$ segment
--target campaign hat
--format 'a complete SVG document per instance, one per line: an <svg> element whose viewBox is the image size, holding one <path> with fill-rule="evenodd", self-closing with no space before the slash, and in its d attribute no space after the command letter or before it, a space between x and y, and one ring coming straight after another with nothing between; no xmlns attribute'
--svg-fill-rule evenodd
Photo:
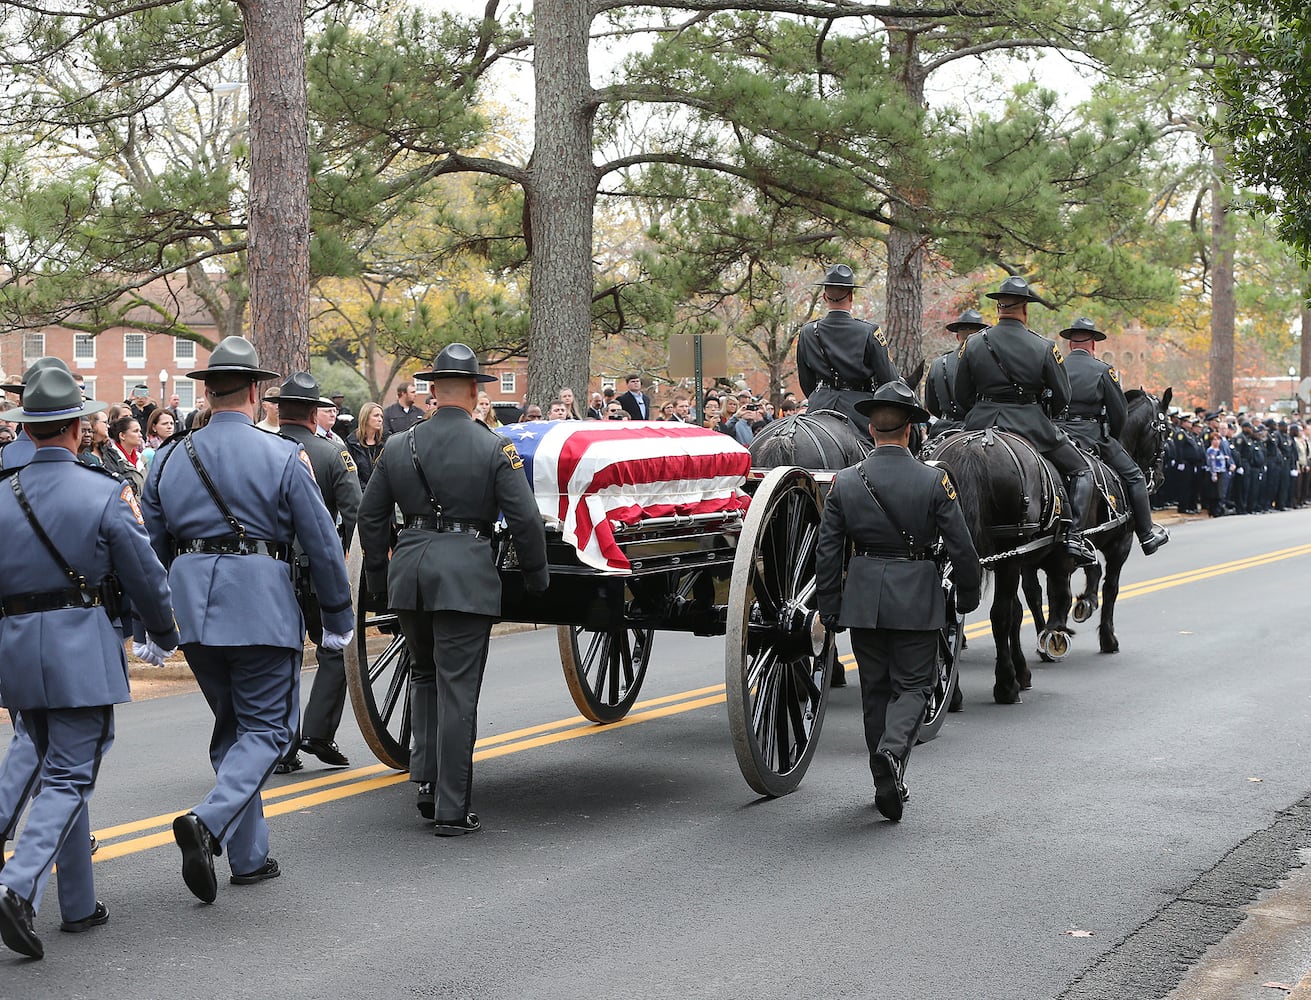
<svg viewBox="0 0 1311 1000"><path fill-rule="evenodd" d="M854 404L855 410L863 416L871 418L877 410L889 407L899 408L906 413L906 422L922 423L930 420L930 414L920 404L913 391L903 380L897 379L885 383L876 390L871 398L858 401Z"/></svg>
<svg viewBox="0 0 1311 1000"><path fill-rule="evenodd" d="M985 321L979 311L971 308L963 311L956 321L946 324L947 331L958 332L965 330L975 330L987 328L989 324Z"/></svg>
<svg viewBox="0 0 1311 1000"><path fill-rule="evenodd" d="M245 376L254 382L280 378L280 374L260 367L258 352L253 344L244 337L234 335L225 338L213 349L208 361L208 367L187 373L188 378L203 381L215 376Z"/></svg>
<svg viewBox="0 0 1311 1000"><path fill-rule="evenodd" d="M281 385L270 390L263 398L266 402L277 402L308 403L317 407L329 407L334 405L331 400L322 397L318 382L310 372L293 372Z"/></svg>
<svg viewBox="0 0 1311 1000"><path fill-rule="evenodd" d="M1085 334L1091 336L1081 336L1080 339L1091 339L1095 341L1103 341L1107 339L1107 334L1097 329L1093 321L1086 317L1079 317L1071 325L1060 332L1060 336L1071 339L1077 334Z"/></svg>
<svg viewBox="0 0 1311 1000"><path fill-rule="evenodd" d="M834 264L827 269L822 280L814 284L826 287L860 288L865 286L856 283L854 273L851 267L845 264Z"/></svg>
<svg viewBox="0 0 1311 1000"><path fill-rule="evenodd" d="M1006 277L996 292L986 293L986 297L994 300L1011 299L1016 299L1024 301L1037 301L1038 297L1025 278L1017 275Z"/></svg>
<svg viewBox="0 0 1311 1000"><path fill-rule="evenodd" d="M84 400L82 391L73 375L63 366L39 369L24 382L22 404L16 408L0 412L0 420L21 423L53 422L80 417L106 409L109 404L96 400Z"/></svg>
<svg viewBox="0 0 1311 1000"><path fill-rule="evenodd" d="M429 382L441 379L454 378L470 378L481 383L498 381L496 376L480 373L477 356L471 348L461 343L453 343L443 348L434 359L432 370L415 374L414 378Z"/></svg>
<svg viewBox="0 0 1311 1000"><path fill-rule="evenodd" d="M38 371L50 368L59 368L69 372L68 367L62 359L51 356L43 356L33 362L23 374L21 382L17 383L7 383L0 386L2 391L22 394L25 385L33 376Z"/></svg>

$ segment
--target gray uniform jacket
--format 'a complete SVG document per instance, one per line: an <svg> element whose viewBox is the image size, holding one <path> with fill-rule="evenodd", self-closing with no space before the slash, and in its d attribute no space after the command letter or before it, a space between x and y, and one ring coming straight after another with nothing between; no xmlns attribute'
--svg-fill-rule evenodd
<svg viewBox="0 0 1311 1000"><path fill-rule="evenodd" d="M844 413L861 432L867 434L868 419L855 412L854 403L871 398L873 391L883 384L900 376L889 355L886 341L875 324L856 319L846 310L830 310L824 317L803 327L798 337L796 359L799 384L808 401L808 410L829 409Z"/></svg>
<svg viewBox="0 0 1311 1000"><path fill-rule="evenodd" d="M501 611L501 584L490 541L468 532L443 532L417 527L403 529L387 564L394 505L405 515L436 516L412 460L411 440L444 517L461 521L493 522L504 513L529 590L544 590L549 582L543 521L515 447L459 407L445 406L407 432L389 438L366 488L358 522L368 588L373 593L387 590L389 607L400 610L452 611L495 616Z"/></svg>
<svg viewBox="0 0 1311 1000"><path fill-rule="evenodd" d="M25 429L21 428L13 441L0 450L0 467L5 469L22 467L30 462L36 450L35 444L30 437L26 434Z"/></svg>
<svg viewBox="0 0 1311 1000"><path fill-rule="evenodd" d="M933 361L930 367L925 389L925 408L935 416L948 421L962 421L966 412L959 405L955 396L955 378L959 358L957 350L948 352Z"/></svg>
<svg viewBox="0 0 1311 1000"><path fill-rule="evenodd" d="M350 590L340 539L311 472L309 458L297 444L254 427L248 415L233 411L218 411L206 426L189 434L200 460L225 501L250 538L289 544L297 540L310 558L310 573L320 600L324 629L343 635L355 626ZM304 625L293 589L289 563L263 555L226 555L187 553L174 558L168 574L183 642L217 646L265 645L301 650L304 640ZM142 499L147 527L156 552L166 559L175 541L232 536L233 531L206 490L179 439L162 447L153 461Z"/></svg>
<svg viewBox="0 0 1311 1000"><path fill-rule="evenodd" d="M960 406L966 410L965 427L971 430L993 426L1022 435L1046 454L1065 440L1046 413L1062 413L1070 400L1070 384L1061 353L1055 343L1034 333L1017 320L1007 318L985 331L971 335L962 347L955 382L955 396ZM1039 404L1048 390L1047 412Z"/></svg>
<svg viewBox="0 0 1311 1000"><path fill-rule="evenodd" d="M165 650L178 644L166 573L152 549L131 487L81 463L65 448L41 448L26 467L16 474L37 520L63 558L95 588L110 574L116 574L154 640ZM0 616L0 688L6 708L21 710L99 707L131 701L123 642L103 607L73 608ZM19 505L8 477L0 482L0 527L7 542L0 549L0 598L65 591L73 586L64 570L40 540Z"/></svg>
<svg viewBox="0 0 1311 1000"><path fill-rule="evenodd" d="M355 462L348 448L338 446L303 426L294 424L282 424L279 429L281 435L300 444L309 456L314 476L329 514L335 521L340 515L341 523L340 531L343 549L348 549L355 532L362 492Z"/></svg>
<svg viewBox="0 0 1311 1000"><path fill-rule="evenodd" d="M934 631L946 623L945 601L937 566L932 559L913 560L899 556L910 548L885 511L873 499L859 475L863 472L918 550L928 550L941 536L953 565L960 606L969 610L978 604L982 575L980 564L951 482L944 470L925 465L900 446L880 446L861 464L839 472L829 492L821 522L816 559L818 600L822 618L838 615L844 627ZM847 538L853 542L855 551L870 550L891 555L854 555L843 582L842 561Z"/></svg>
<svg viewBox="0 0 1311 1000"><path fill-rule="evenodd" d="M1094 450L1118 438L1128 415L1128 407L1117 371L1105 362L1082 350L1076 349L1066 356L1064 365L1070 382L1071 392L1067 419L1061 421L1061 426L1072 439Z"/></svg>

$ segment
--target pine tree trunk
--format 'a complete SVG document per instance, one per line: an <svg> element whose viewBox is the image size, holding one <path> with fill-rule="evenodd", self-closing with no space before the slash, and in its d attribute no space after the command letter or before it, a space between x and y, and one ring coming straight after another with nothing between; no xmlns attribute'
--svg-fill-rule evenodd
<svg viewBox="0 0 1311 1000"><path fill-rule="evenodd" d="M1304 298L1301 313L1301 326L1299 364L1300 377L1305 378L1311 375L1311 284L1304 289ZM1297 410L1299 414L1308 412L1307 406L1299 398L1297 404Z"/></svg>
<svg viewBox="0 0 1311 1000"><path fill-rule="evenodd" d="M582 0L538 0L534 8L535 38L535 143L527 185L531 262L528 385L529 400L544 405L565 385L585 399L590 372L593 211L598 181L592 158L594 109L588 69L588 37L591 19L590 4Z"/></svg>
<svg viewBox="0 0 1311 1000"><path fill-rule="evenodd" d="M309 187L308 124L303 3L286 0L240 0L245 29L250 112L250 178L248 240L248 262L251 308L251 338L259 350L263 367L283 373L309 369L308 304L309 274Z"/></svg>
<svg viewBox="0 0 1311 1000"><path fill-rule="evenodd" d="M1213 146L1211 287L1211 341L1209 355L1209 408L1213 411L1232 403L1234 382L1234 345L1235 311L1234 288L1234 253L1230 214L1230 191L1227 166L1227 150L1219 143Z"/></svg>

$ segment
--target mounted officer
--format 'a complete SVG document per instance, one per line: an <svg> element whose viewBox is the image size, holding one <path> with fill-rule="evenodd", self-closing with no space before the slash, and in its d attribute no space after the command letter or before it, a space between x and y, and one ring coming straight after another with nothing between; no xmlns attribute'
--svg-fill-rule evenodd
<svg viewBox="0 0 1311 1000"><path fill-rule="evenodd" d="M30 462L0 483L0 527L7 542L0 549L0 684L4 703L33 741L39 764L38 785L25 826L0 877L0 940L20 954L41 959L45 950L32 925L53 865L59 864L58 892L63 931L83 932L108 921L109 907L96 899L92 869L88 806L101 761L114 739L114 705L131 701L123 643L109 615L126 587L149 632L144 657L160 666L179 642L165 572L152 551L134 492L111 476L76 462L81 416L104 409L105 403L84 399L75 379L64 367L39 369L25 380L23 406L0 414L0 419L23 423L36 450Z"/></svg>
<svg viewBox="0 0 1311 1000"><path fill-rule="evenodd" d="M1097 455L1117 473L1127 493L1137 535L1144 554L1150 555L1169 540L1169 533L1163 526L1154 525L1145 475L1118 439L1129 412L1117 370L1094 356L1095 344L1106 339L1106 334L1096 328L1091 319L1080 317L1059 334L1070 341L1071 350L1064 360L1071 387L1071 397L1065 416L1057 423L1075 443Z"/></svg>
<svg viewBox="0 0 1311 1000"><path fill-rule="evenodd" d="M187 376L202 382L212 415L207 425L163 446L155 456L143 494L146 523L157 554L173 557L170 572L183 652L216 718L209 753L217 778L214 788L193 810L173 820L173 835L182 853L182 876L189 890L203 902L214 902L218 888L212 859L226 849L234 885L249 885L279 876L281 867L268 853L268 833L259 792L290 743L299 718L298 685L305 630L291 581L292 542L297 541L306 553L323 618L323 646L340 649L352 638L355 621L340 539L311 472L311 460L298 444L253 426L260 407L259 382L279 376L261 368L254 345L234 335L219 342L206 367Z"/></svg>
<svg viewBox="0 0 1311 1000"><path fill-rule="evenodd" d="M1078 565L1093 565L1097 558L1077 527L1091 499L1092 485L1090 473L1077 448L1055 427L1049 414L1063 412L1070 399L1070 382L1057 344L1027 329L1027 303L1040 300L1023 277L1011 276L1004 280L998 291L986 294L998 303L998 323L971 337L961 346L955 385L957 403L966 410L965 429L979 430L994 426L1027 438L1064 476L1069 501L1065 534L1067 551Z"/></svg>
<svg viewBox="0 0 1311 1000"><path fill-rule="evenodd" d="M843 263L829 267L821 283L827 312L822 319L804 325L797 341L797 374L800 387L807 397L808 412L826 408L843 413L860 433L867 434L867 423L854 407L858 401L870 399L878 387L899 377L897 369L890 357L887 343L876 324L856 319L851 314L855 288L864 287L855 283L853 270Z"/></svg>
<svg viewBox="0 0 1311 1000"><path fill-rule="evenodd" d="M906 798L904 771L923 719L933 682L940 631L946 621L945 599L933 547L941 537L954 568L958 611L969 612L979 605L982 569L948 474L919 461L908 450L912 425L929 419L906 384L899 380L881 386L871 399L857 403L877 447L861 464L839 472L828 494L816 552L818 603L823 624L832 631L852 628L851 645L859 667L865 732L879 812L890 820L900 820ZM850 541L855 553L843 580L844 554Z"/></svg>
<svg viewBox="0 0 1311 1000"><path fill-rule="evenodd" d="M925 408L938 419L932 425L929 436L934 437L963 428L965 410L959 406L955 396L955 375L959 357L959 351L971 334L988 327L981 314L975 309L966 309L955 322L946 325L946 329L956 335L958 347L943 354L930 365L925 387Z"/></svg>
<svg viewBox="0 0 1311 1000"><path fill-rule="evenodd" d="M280 435L299 444L308 456L328 514L339 527L343 557L354 535L362 493L356 466L349 450L315 433L317 410L334 406L333 400L321 397L318 382L309 372L296 372L264 400L277 399ZM294 552L296 571L293 576L309 636L315 643L317 669L298 735L275 769L275 773L290 773L303 767L298 750L304 749L331 767L346 767L350 762L334 741L344 708L347 691L343 650L322 646L323 628L318 599L309 569L310 558L298 544Z"/></svg>
<svg viewBox="0 0 1311 1000"><path fill-rule="evenodd" d="M458 342L441 350L431 370L414 376L431 383L438 407L428 419L388 438L366 489L358 523L370 604L395 610L412 657L411 704L414 741L410 776L418 785L418 810L425 819L433 819L437 836L458 836L480 830L479 817L471 810L472 760L479 697L491 627L501 608L501 583L492 548L493 523L503 514L510 530L527 590L543 592L549 583L544 526L515 446L472 417L478 400L478 384L495 378L480 373L475 353ZM393 548L392 517L398 505L405 523Z"/></svg>

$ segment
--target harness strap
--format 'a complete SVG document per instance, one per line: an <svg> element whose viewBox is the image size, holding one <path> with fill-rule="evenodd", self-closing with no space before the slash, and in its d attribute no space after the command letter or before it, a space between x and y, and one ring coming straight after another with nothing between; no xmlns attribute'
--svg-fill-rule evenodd
<svg viewBox="0 0 1311 1000"><path fill-rule="evenodd" d="M426 498L436 517L440 519L444 516L443 508L437 500L433 490L420 463L414 434L412 428L407 432L408 436L412 464L424 490Z"/></svg>
<svg viewBox="0 0 1311 1000"><path fill-rule="evenodd" d="M980 334L982 342L997 365L1002 375L1012 386L1017 395L1021 397L1021 402L1028 391L1014 376L1004 363L991 344L986 331Z"/></svg>
<svg viewBox="0 0 1311 1000"><path fill-rule="evenodd" d="M95 605L88 602L92 596L86 577L75 570L54 544L38 520L20 483L21 474L16 474L10 480L12 491L20 507L42 544L70 581L84 597L85 606L90 607Z"/></svg>
<svg viewBox="0 0 1311 1000"><path fill-rule="evenodd" d="M886 505L882 502L872 483L865 474L863 468L857 467L857 472L865 487L876 504L882 511L892 525L902 537L907 547L909 558L913 559L917 558L917 552L923 551L917 547L913 536L903 528L901 524Z"/></svg>
<svg viewBox="0 0 1311 1000"><path fill-rule="evenodd" d="M938 358L940 366L941 383L949 406L947 411L952 417L956 417L960 416L961 412L954 395L953 387L950 380L947 376L947 370L946 357Z"/></svg>
<svg viewBox="0 0 1311 1000"><path fill-rule="evenodd" d="M200 459L195 449L190 434L183 439L183 444L190 460L202 484L219 510L222 516L239 539L244 539L246 534L246 528L235 516L220 494Z"/></svg>

